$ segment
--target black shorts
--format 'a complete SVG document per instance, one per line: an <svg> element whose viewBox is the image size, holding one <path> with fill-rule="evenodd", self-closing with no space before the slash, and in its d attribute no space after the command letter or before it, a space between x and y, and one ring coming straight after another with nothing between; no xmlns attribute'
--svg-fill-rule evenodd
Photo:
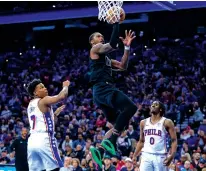
<svg viewBox="0 0 206 171"><path fill-rule="evenodd" d="M119 90L112 84L105 82L101 82L96 84L93 87L93 98L94 102L104 113L108 121L113 124L116 120L119 113L119 112L123 111L125 106L123 105L114 105L119 103L114 103L117 101L126 101L130 103L133 103L124 93Z"/></svg>

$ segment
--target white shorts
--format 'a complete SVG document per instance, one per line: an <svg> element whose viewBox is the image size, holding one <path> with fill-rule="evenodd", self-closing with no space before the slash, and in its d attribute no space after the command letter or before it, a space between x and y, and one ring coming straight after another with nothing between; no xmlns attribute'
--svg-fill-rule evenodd
<svg viewBox="0 0 206 171"><path fill-rule="evenodd" d="M28 140L28 150L27 154L29 167L29 171L40 171L44 170L49 171L58 168L63 167L63 164L61 159L59 153L56 140L54 136L51 136L47 133L37 133L31 135Z"/></svg>
<svg viewBox="0 0 206 171"><path fill-rule="evenodd" d="M163 165L164 160L166 157L166 155L155 154L145 153L147 152L142 152L140 162L140 171L168 171L168 167Z"/></svg>

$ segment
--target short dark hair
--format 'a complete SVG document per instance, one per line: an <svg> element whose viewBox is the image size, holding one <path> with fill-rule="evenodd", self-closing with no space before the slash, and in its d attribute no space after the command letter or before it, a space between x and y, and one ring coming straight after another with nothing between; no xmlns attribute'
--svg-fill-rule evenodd
<svg viewBox="0 0 206 171"><path fill-rule="evenodd" d="M91 45L91 42L93 39L96 33L97 33L99 32L95 32L89 36L89 42Z"/></svg>
<svg viewBox="0 0 206 171"><path fill-rule="evenodd" d="M43 82L39 79L35 79L29 83L27 87L27 91L29 95L33 97L34 95L34 91L37 85Z"/></svg>
<svg viewBox="0 0 206 171"><path fill-rule="evenodd" d="M162 117L165 113L165 109L166 110L165 106L162 102L158 101L159 102L160 110L160 114Z"/></svg>

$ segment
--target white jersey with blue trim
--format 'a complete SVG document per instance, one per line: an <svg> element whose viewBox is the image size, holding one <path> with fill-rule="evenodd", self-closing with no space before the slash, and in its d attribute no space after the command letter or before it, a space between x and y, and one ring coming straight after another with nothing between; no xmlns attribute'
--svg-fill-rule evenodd
<svg viewBox="0 0 206 171"><path fill-rule="evenodd" d="M52 108L52 106L50 112L46 112L46 113L41 112L38 106L38 101L39 103L40 98L36 98L31 101L30 102L27 109L28 116L29 120L30 128L30 133L32 134L40 132L43 133L43 132L53 134L54 132L54 114Z"/></svg>
<svg viewBox="0 0 206 171"><path fill-rule="evenodd" d="M155 154L166 154L167 152L166 144L167 132L164 126L164 123L166 119L167 118L163 117L160 120L160 121L155 124L153 124L151 123L151 119L150 117L146 119L145 118L144 128L143 130L145 142L144 140L144 146L142 150L142 152L150 153Z"/></svg>

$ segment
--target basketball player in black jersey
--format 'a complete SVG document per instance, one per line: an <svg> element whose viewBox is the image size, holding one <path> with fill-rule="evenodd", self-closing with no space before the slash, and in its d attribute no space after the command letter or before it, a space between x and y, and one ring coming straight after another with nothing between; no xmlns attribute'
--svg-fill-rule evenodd
<svg viewBox="0 0 206 171"><path fill-rule="evenodd" d="M112 73L113 70L123 71L127 69L128 65L128 59L130 50L130 46L133 40L137 36L130 30L129 32L125 31L125 38L119 36L119 23L113 23L113 30L110 41L109 43L104 43L104 39L103 35L97 32L93 33L89 38L89 42L92 47L90 51L90 73L91 71L90 79L90 83L93 87L93 99L95 103L104 113L108 121L114 125L114 127L110 138L102 141L101 146L97 148L92 147L90 150L92 154L93 160L102 168L102 156L105 150L111 154L116 156L116 141L118 137L128 124L132 116L136 113L137 109L136 105L122 92L115 88ZM124 53L121 61L114 60L109 58L107 54L113 51L117 50L118 42L120 38L124 45Z"/></svg>

